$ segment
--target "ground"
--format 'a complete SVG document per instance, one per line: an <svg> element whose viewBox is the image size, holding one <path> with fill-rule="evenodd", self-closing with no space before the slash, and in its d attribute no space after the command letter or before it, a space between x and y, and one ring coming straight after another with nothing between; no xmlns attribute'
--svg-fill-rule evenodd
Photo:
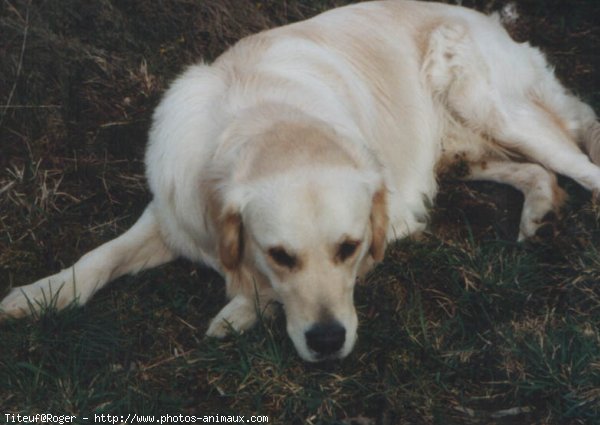
<svg viewBox="0 0 600 425"><path fill-rule="evenodd" d="M546 237L520 244L515 243L521 196L503 185L444 182L426 234L421 239L400 242L389 248L386 260L357 287L355 296L360 318L359 341L350 358L330 364L314 365L301 362L286 336L283 315L245 334L220 342L202 337L210 319L226 301L222 281L215 273L184 260L113 283L83 308L73 308L59 314L50 310L34 320L9 321L0 325L0 423L5 413L106 414L268 415L272 424L600 424L600 208L572 180L560 179L570 196L559 224ZM23 285L71 264L84 252L119 234L135 221L149 199L141 163L151 114L167 85L185 65L201 58L209 61L244 35L313 15L332 6L348 3L342 0L118 0L72 0L50 1L4 0L0 12L0 296L13 286ZM513 37L544 48L562 81L600 111L598 2L593 0L519 0L520 20L510 28ZM484 11L497 10L503 1L465 0L462 4Z"/></svg>

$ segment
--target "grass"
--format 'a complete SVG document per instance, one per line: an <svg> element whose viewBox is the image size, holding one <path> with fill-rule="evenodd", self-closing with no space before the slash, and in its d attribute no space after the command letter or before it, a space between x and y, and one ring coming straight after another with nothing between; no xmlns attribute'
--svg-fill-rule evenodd
<svg viewBox="0 0 600 425"><path fill-rule="evenodd" d="M203 338L209 321L226 301L222 281L213 271L182 261L118 281L98 293L88 305L58 313L49 309L34 320L7 321L0 326L0 423L6 413L103 414L197 414L268 415L272 424L600 424L600 209L583 189L564 179L570 200L553 238L515 243L521 197L514 191L498 185L445 183L432 213L430 231L418 240L405 240L390 247L385 261L357 286L355 298L360 318L359 339L354 352L344 361L313 365L301 362L286 334L283 314L261 322L255 329L222 342ZM172 0L150 3L139 0L35 2L8 0L1 8L0 112L0 290L30 282L70 264L84 252L119 234L136 220L148 200L141 160L151 113L165 87L183 66L199 57L211 59L243 35L305 17L346 1ZM547 51L561 78L597 108L600 104L600 89L596 83L600 34L595 19L600 11L596 1L519 1L522 18L512 31L517 40L529 39ZM463 2L483 10L500 2L482 1Z"/></svg>

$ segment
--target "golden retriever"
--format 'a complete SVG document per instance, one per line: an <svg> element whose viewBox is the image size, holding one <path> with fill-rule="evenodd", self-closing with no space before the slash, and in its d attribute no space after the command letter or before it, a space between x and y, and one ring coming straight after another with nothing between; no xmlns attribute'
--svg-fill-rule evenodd
<svg viewBox="0 0 600 425"><path fill-rule="evenodd" d="M456 160L469 165L463 178L500 181L523 191L524 202L519 239L534 235L546 214L558 208L564 198L554 173L565 174L596 194L600 189L600 126L592 109L561 86L539 49L512 41L497 13L489 16L457 6L412 1L392 0L362 3L332 10L309 20L256 34L240 41L211 64L194 64L175 80L155 111L146 156L147 176L153 199L138 222L124 234L88 253L71 267L27 286L14 288L0 304L5 316L22 316L53 296L59 308L73 301L85 303L96 291L115 278L162 264L180 256L211 266L224 276L230 301L212 321L206 334L222 338L231 329L242 331L256 323L258 310L274 300L284 305L288 333L300 356L307 361L342 358L350 353L356 341L357 317L353 302L355 280L384 257L386 243L424 229L429 201L436 197L436 174L452 167Z"/></svg>

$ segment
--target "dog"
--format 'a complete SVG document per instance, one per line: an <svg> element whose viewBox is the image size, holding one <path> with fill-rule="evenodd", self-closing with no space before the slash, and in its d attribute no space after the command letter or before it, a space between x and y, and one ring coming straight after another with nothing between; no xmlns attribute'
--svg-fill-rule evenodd
<svg viewBox="0 0 600 425"><path fill-rule="evenodd" d="M562 87L540 50L512 40L502 24L500 14L485 15L459 6L415 1L391 0L360 3L327 11L309 20L266 31L243 39L210 64L194 64L175 80L154 112L145 161L152 200L131 230L86 254L71 267L26 286L13 288L0 304L4 317L19 317L41 308L45 300L52 298L59 309L73 302L82 304L111 280L183 257L210 266L224 276L229 302L208 325L207 336L223 337L232 330L241 332L253 326L260 311L275 301L284 307L288 334L300 356L308 362L345 358L355 346L358 322L352 294L356 280L384 258L387 244L425 229L429 204L436 196L437 176L462 163L462 179L502 182L523 191L524 203L518 235L521 240L535 235L546 215L559 209L565 196L554 173L565 175L597 195L600 191L600 125L592 108Z"/></svg>

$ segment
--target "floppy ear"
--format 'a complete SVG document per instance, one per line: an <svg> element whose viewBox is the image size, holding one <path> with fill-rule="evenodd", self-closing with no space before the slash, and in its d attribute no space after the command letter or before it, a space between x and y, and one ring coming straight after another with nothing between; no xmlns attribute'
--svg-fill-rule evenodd
<svg viewBox="0 0 600 425"><path fill-rule="evenodd" d="M218 248L221 262L225 268L231 271L237 269L241 262L243 251L243 225L240 212L232 209L226 209L222 215L219 222L219 244Z"/></svg>
<svg viewBox="0 0 600 425"><path fill-rule="evenodd" d="M372 199L372 203L370 219L371 224L372 238L370 249L370 254L376 262L383 260L387 244L387 232L389 217L388 219L387 206L387 191L386 187L382 185L380 189L375 192Z"/></svg>

